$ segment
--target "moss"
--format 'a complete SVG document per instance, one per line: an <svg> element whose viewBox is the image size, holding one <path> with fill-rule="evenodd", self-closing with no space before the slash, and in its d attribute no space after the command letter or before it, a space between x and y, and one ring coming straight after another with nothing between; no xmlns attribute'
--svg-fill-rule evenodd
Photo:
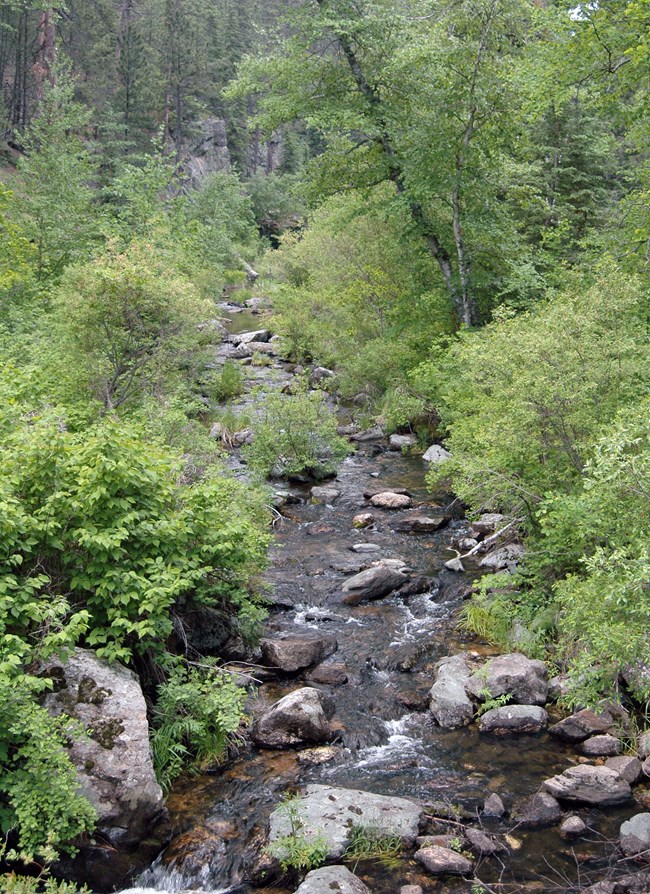
<svg viewBox="0 0 650 894"><path fill-rule="evenodd" d="M114 747L116 740L124 730L124 725L118 719L110 719L112 720L99 721L88 729L89 736L105 749L110 750Z"/></svg>
<svg viewBox="0 0 650 894"><path fill-rule="evenodd" d="M98 686L96 682L89 676L84 676L80 682L78 689L77 702L98 705L102 704L106 697L111 696L111 691Z"/></svg>

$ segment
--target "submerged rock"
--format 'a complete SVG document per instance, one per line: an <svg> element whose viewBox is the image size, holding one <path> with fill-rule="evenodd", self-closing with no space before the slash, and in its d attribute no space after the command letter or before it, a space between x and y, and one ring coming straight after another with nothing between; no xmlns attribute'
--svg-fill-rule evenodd
<svg viewBox="0 0 650 894"><path fill-rule="evenodd" d="M334 860L341 858L349 843L355 826L380 829L383 835L399 836L406 846L411 846L417 837L422 809L418 804L403 798L383 796L357 790L318 785L308 785L300 799L293 802L290 809L301 823L300 834L310 843L321 837L327 845L327 859ZM269 840L271 844L292 832L292 817L285 806L281 805L271 814Z"/></svg>
<svg viewBox="0 0 650 894"><path fill-rule="evenodd" d="M529 659L525 656L517 653L512 653L492 659L479 671L473 675L467 685L468 692L479 699L483 699L486 691L491 699L506 694L510 694L515 704L544 706L548 696L547 669L542 661Z"/></svg>
<svg viewBox="0 0 650 894"><path fill-rule="evenodd" d="M369 890L365 884L345 866L328 866L309 872L300 886L296 890L295 894L337 894L370 894Z"/></svg>
<svg viewBox="0 0 650 894"><path fill-rule="evenodd" d="M269 748L281 748L294 746L306 743L320 743L329 741L333 735L321 694L317 689L305 687L286 695L268 709L255 721L252 731L252 739L258 745Z"/></svg>
<svg viewBox="0 0 650 894"><path fill-rule="evenodd" d="M472 720L474 712L474 707L467 694L465 686L470 678L470 672L464 655L456 655L441 660L436 666L436 679L430 691L430 709L436 722L443 728L457 728L469 724Z"/></svg>
<svg viewBox="0 0 650 894"><path fill-rule="evenodd" d="M97 811L98 821L95 836L91 842L78 842L79 852L76 857L64 857L59 864L61 873L68 878L91 884L95 890L112 890L147 867L169 840L171 830L162 792L154 774L149 737L146 703L136 675L118 664L110 665L90 650L76 649L65 662L52 662L46 669L55 681L55 691L45 696L44 705L53 716L67 715L76 719L87 732L87 736L74 739L67 753L77 770L81 790Z"/></svg>
<svg viewBox="0 0 650 894"><path fill-rule="evenodd" d="M607 767L584 764L577 766L571 767L561 774L546 780L543 784L542 789L557 798L563 800L597 806L610 806L620 804L630 800L632 796L630 785L613 770Z"/></svg>

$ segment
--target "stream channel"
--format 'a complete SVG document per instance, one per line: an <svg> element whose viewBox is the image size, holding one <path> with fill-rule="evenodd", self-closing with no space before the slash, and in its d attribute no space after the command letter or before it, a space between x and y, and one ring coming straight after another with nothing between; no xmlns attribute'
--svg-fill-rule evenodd
<svg viewBox="0 0 650 894"><path fill-rule="evenodd" d="M496 791L507 806L537 791L543 780L580 760L574 750L546 734L493 737L478 734L476 725L450 731L436 726L426 704L437 659L462 651L492 654L485 644L456 630L455 618L479 567L458 574L444 569L452 541L470 530L460 513L435 534L402 534L390 526L401 513L372 508L376 521L370 529L354 530L352 516L370 508L362 493L369 488L407 488L414 505L430 514L447 512L449 500L431 494L425 483L426 464L420 456L387 451L385 442L364 442L342 463L332 484L341 494L330 506L312 502L308 485L279 486L290 495L274 524L275 539L267 578L273 603L265 636L325 634L337 638L338 650L324 661L347 674L347 682L333 686L311 681L309 671L297 676L276 676L260 671L262 683L248 709L257 712L294 689L311 684L333 698L337 739L330 747L279 751L259 749L250 744L226 765L213 773L183 778L167 798L175 835L168 849L139 881L140 887L164 891L250 891L248 869L265 844L269 815L286 794L316 783L460 806L477 820L486 796ZM525 830L506 820L484 828L505 840L510 853L481 863L477 875L498 891L570 891L600 877L610 857L620 822L635 812L634 806L624 810L576 810L587 823L589 833L572 844L561 839L557 828ZM356 606L340 605L342 582L375 559L396 557L403 559L415 575L432 578L426 591L409 597L395 596ZM406 852L393 869L374 862L360 863L355 870L374 894L398 892L402 884L420 884L426 892L471 891L471 882L430 876ZM269 366L244 366L248 387L279 388L291 380L291 366L276 360ZM232 333L260 329L264 319L233 307L228 324ZM229 460L235 475L245 476L245 463L235 450ZM363 542L376 545L376 553L354 553L350 547ZM217 350L217 363L223 363L233 349L226 343ZM294 886L263 889L281 894L295 890ZM250 406L251 397L244 395L234 409Z"/></svg>

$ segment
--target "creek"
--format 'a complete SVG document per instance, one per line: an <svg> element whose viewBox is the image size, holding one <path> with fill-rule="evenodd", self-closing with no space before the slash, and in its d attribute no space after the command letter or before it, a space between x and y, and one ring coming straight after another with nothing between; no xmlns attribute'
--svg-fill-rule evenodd
<svg viewBox="0 0 650 894"><path fill-rule="evenodd" d="M247 870L264 846L268 817L284 795L312 782L416 799L425 803L445 801L475 814L491 791L498 793L507 805L538 790L543 780L576 762L576 752L546 734L494 737L479 735L476 725L453 731L437 728L426 705L437 659L464 650L490 655L489 647L456 629L457 613L479 569L471 566L461 575L443 569L453 540L470 529L450 497L430 494L425 483L426 465L420 456L387 451L381 443L362 444L342 464L332 484L341 494L331 505L314 504L307 485L280 486L290 495L274 524L275 539L267 579L272 604L266 636L320 632L336 638L339 649L324 662L344 669L348 681L341 685L314 684L334 700L337 741L329 748L274 751L247 746L221 770L180 780L167 801L176 835L168 849L140 881L142 887L165 891L220 891L233 889L248 894ZM589 834L572 845L562 840L557 829L524 830L503 822L493 829L509 836L509 855L481 864L479 876L502 891L564 891L598 873L609 858L620 822L634 812L634 807L624 810L577 810L589 826ZM355 606L340 605L341 586L366 556L351 551L351 545L370 542L378 548L372 559L400 557L414 572L432 579L426 591L406 598L398 596ZM372 509L377 521L370 530L354 530L352 516L369 508L362 491L377 487L405 488L428 514L451 512L451 522L434 534L402 534L391 529L391 512ZM397 892L403 884L421 884L425 892L471 891L468 881L434 880L407 853L393 869L369 861L355 870L375 894ZM255 711L304 684L304 676L280 678L259 670L261 684L249 708ZM276 360L271 367L246 366L248 383L266 388L279 387L292 378L288 366ZM231 315L231 331L260 329L260 317L245 311ZM235 451L229 460L236 475L247 473L241 456ZM243 396L238 408L250 407L250 396ZM296 887L271 889L282 894ZM229 355L223 348L219 362Z"/></svg>

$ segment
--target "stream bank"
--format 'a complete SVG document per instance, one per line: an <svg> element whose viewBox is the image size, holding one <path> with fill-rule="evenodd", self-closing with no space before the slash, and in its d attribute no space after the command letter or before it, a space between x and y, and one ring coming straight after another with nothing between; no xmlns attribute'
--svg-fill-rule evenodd
<svg viewBox="0 0 650 894"><path fill-rule="evenodd" d="M535 828L515 818L517 802L538 792L545 780L584 760L571 746L544 732L496 737L480 733L476 724L451 731L437 726L429 709L429 694L440 658L466 651L478 664L494 651L457 631L454 620L473 581L482 572L477 563L466 562L463 574L447 570L452 544L473 533L448 494L431 495L424 482L426 467L421 456L387 450L383 438L358 442L356 451L343 462L323 501L314 498L309 483L278 486L276 534L267 581L271 606L265 637L271 643L290 638L326 640L337 647L321 661L286 673L272 668L258 655L254 669L232 663L260 681L249 709L256 718L285 695L306 686L317 690L333 707L333 741L326 746L274 751L249 745L223 769L179 781L167 801L175 835L169 848L142 879L142 885L160 890L250 891L252 882L269 884L263 873L269 818L283 797L313 784L413 800L428 807L427 832L458 834L460 819L472 821L498 837L505 849L491 859L478 858L477 877L501 891L570 891L600 877L617 854L615 842L621 822L640 810L633 802L604 810L581 806L565 812L584 821L585 830L576 841L561 838L557 824ZM446 876L436 880L414 860L412 849L390 868L372 861L359 863L355 873L377 894L412 884L442 892L470 891L471 882ZM346 604L342 597L344 582L381 559L405 570L418 585L375 601ZM407 492L416 511L445 523L433 532L405 533L398 523L412 512L371 506L367 495L373 492ZM244 364L248 387L281 388L291 381L293 369L264 348L270 366L252 365L244 350L233 361ZM259 315L237 308L229 328L235 334L261 328ZM488 819L483 812L485 799L498 794L507 810L504 819ZM246 466L237 448L229 458L234 474L246 477ZM217 364L233 358L239 348L230 342L217 349ZM295 891L296 883L271 878L274 891ZM354 527L353 518L369 512L375 520L365 528ZM233 409L251 410L252 398L246 394Z"/></svg>

